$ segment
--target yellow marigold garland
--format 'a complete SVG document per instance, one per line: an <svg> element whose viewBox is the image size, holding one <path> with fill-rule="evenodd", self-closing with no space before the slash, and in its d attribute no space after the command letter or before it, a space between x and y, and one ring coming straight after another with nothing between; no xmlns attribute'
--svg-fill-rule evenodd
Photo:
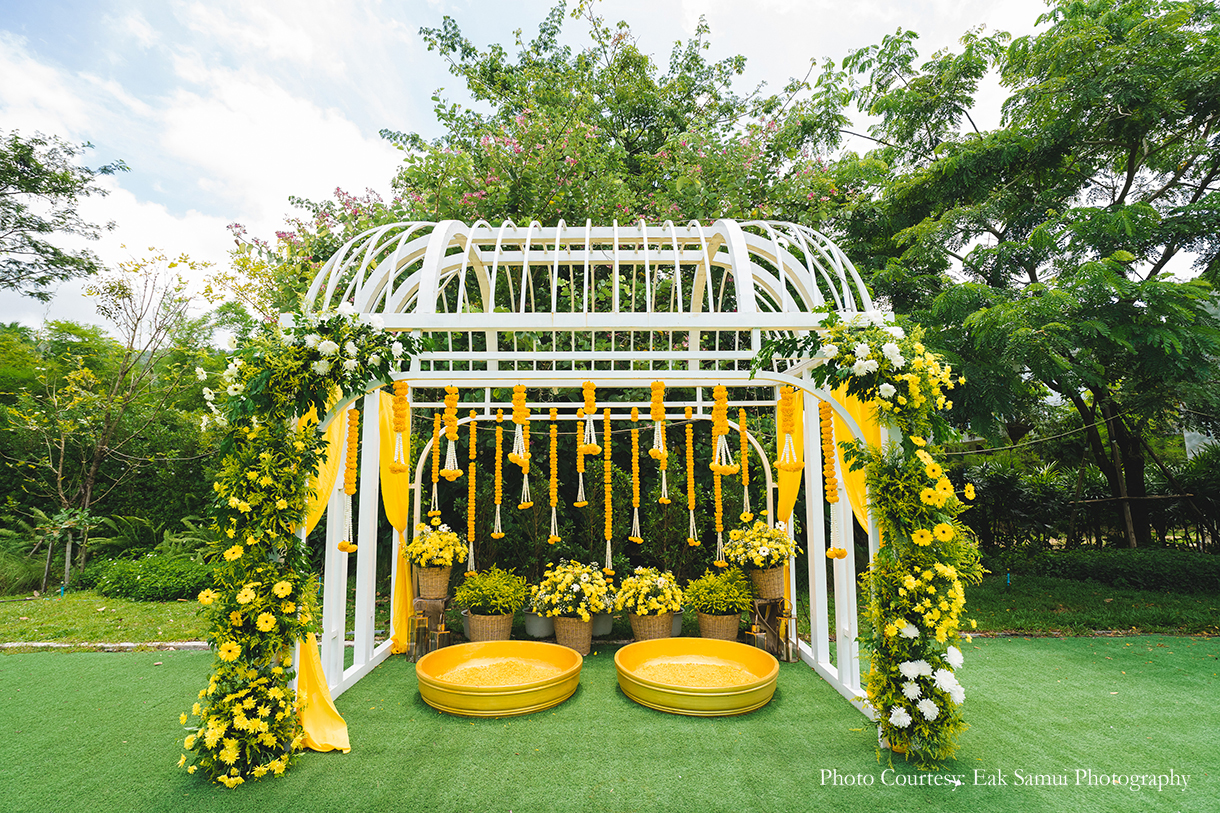
<svg viewBox="0 0 1220 813"><path fill-rule="evenodd" d="M611 564L612 560L611 542L613 530L613 515L611 445L611 433L610 410L607 406L603 413L603 443L600 451L604 451L603 467L604 479L604 535L606 543L605 570L612 574Z"/></svg>
<svg viewBox="0 0 1220 813"><path fill-rule="evenodd" d="M469 413L469 443L467 529L467 538L469 550L467 561L467 571L471 572L475 570L474 559L475 526L476 514L476 422L477 412L472 409Z"/></svg>
<svg viewBox="0 0 1220 813"><path fill-rule="evenodd" d="M554 544L562 540L558 535L557 518L558 488L557 483L558 462L557 457L557 442L558 428L557 424L558 412L557 408L552 407L549 414L551 422L549 429L550 436L549 457L549 503L551 508L549 544Z"/></svg>
<svg viewBox="0 0 1220 813"><path fill-rule="evenodd" d="M695 522L695 506L696 502L694 473L693 412L692 407L687 406L685 410L686 470L687 504L689 515L689 523L687 543L692 547L700 546L700 541Z"/></svg>
<svg viewBox="0 0 1220 813"><path fill-rule="evenodd" d="M639 431L638 427L639 409L633 406L631 413L632 426L631 435L632 483L632 497L633 513L632 532L627 539L641 545L643 541L641 534L639 520L640 486L639 445Z"/></svg>
<svg viewBox="0 0 1220 813"><path fill-rule="evenodd" d="M826 553L827 558L842 559L847 555L847 550L836 546L839 539L839 520L837 504L839 500L838 485L836 474L836 452L835 448L832 407L825 401L819 401L819 412L825 498L830 507L830 536L831 546Z"/></svg>
<svg viewBox="0 0 1220 813"><path fill-rule="evenodd" d="M743 523L748 523L753 520L754 515L751 509L749 490L749 467L747 414L744 408L740 408L738 415L739 428L741 481L743 488L743 508L740 518Z"/></svg>
<svg viewBox="0 0 1220 813"><path fill-rule="evenodd" d="M578 489L577 498L574 503L574 507L584 507L588 505L584 484L585 462L584 444L579 440L584 437L586 422L586 414L583 408L578 408L577 413L578 420L577 425L577 455Z"/></svg>
<svg viewBox="0 0 1220 813"><path fill-rule="evenodd" d="M505 535L501 526L501 509L503 486L502 466L503 462L503 424L504 414L503 409L498 409L496 417L495 453L494 470L494 492L495 512L494 527L491 535L492 539L502 539Z"/></svg>
<svg viewBox="0 0 1220 813"><path fill-rule="evenodd" d="M431 506L428 514L431 525L438 527L441 523L441 511L439 507L437 487L439 479L440 465L440 445L442 418L441 413L435 413L433 417L432 450L431 481L432 485Z"/></svg>
<svg viewBox="0 0 1220 813"><path fill-rule="evenodd" d="M393 385L393 430L395 437L395 447L392 461L389 467L390 471L395 474L402 474L408 471L410 453L410 433L407 421L409 410L407 396L409 392L409 383L404 380L396 380ZM406 438L404 443L404 433Z"/></svg>
<svg viewBox="0 0 1220 813"><path fill-rule="evenodd" d="M359 425L360 415L358 409L347 409L347 437L344 479L344 536L337 546L340 551L348 553L357 551L357 545L352 541L352 497L356 493L359 441Z"/></svg>
<svg viewBox="0 0 1220 813"><path fill-rule="evenodd" d="M668 493L667 473L668 451L666 447L664 394L665 386L662 381L654 381L651 385L651 403L650 416L654 425L653 444L649 451L650 457L658 460L661 477L661 494L657 502L664 505L670 504L671 500Z"/></svg>
<svg viewBox="0 0 1220 813"><path fill-rule="evenodd" d="M722 385L717 385L713 390L712 429L714 452L713 459L709 466L714 473L727 476L738 474L739 466L733 462L732 453L728 446L727 437L729 431L728 422L727 388Z"/></svg>
<svg viewBox="0 0 1220 813"><path fill-rule="evenodd" d="M596 414L595 384L590 381L582 383L582 392L584 399L584 412L587 418L580 450L584 455L596 456L603 450L596 444L596 435L593 425L593 419Z"/></svg>
<svg viewBox="0 0 1220 813"><path fill-rule="evenodd" d="M513 421L515 425L514 446L508 457L509 461L520 467L522 472L522 491L518 509L524 510L533 506L528 475L530 466L529 435L530 410L525 401L525 385L516 385L512 396L513 410Z"/></svg>
<svg viewBox="0 0 1220 813"><path fill-rule="evenodd" d="M803 467L803 462L799 458L795 450L794 434L795 430L795 389L789 386L782 386L780 390L779 412L780 416L780 454L776 465L779 470L789 472L800 471Z"/></svg>
<svg viewBox="0 0 1220 813"><path fill-rule="evenodd" d="M458 466L456 448L456 443L458 436L457 417L458 389L453 386L445 386L446 394L444 400L445 405L444 412L445 435L448 441L445 465L440 471L440 475L451 482L462 476L463 472Z"/></svg>

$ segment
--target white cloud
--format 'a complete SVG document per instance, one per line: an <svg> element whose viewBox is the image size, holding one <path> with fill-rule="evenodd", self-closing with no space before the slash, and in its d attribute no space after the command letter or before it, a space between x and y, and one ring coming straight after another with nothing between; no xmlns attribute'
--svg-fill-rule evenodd
<svg viewBox="0 0 1220 813"><path fill-rule="evenodd" d="M73 90L71 77L54 67L38 61L28 53L26 40L0 30L0 77L20 77L20 81L6 80L0 83L0 109L6 129L19 129L29 136L35 130L71 137L84 129L95 113L95 107Z"/></svg>

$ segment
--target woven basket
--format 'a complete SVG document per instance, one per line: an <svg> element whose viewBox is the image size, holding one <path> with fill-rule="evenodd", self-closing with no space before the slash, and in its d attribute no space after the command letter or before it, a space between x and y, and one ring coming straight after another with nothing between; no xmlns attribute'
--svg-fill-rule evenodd
<svg viewBox="0 0 1220 813"><path fill-rule="evenodd" d="M750 574L759 598L764 599L773 599L782 598L784 594L784 567L779 567L762 570L752 570Z"/></svg>
<svg viewBox="0 0 1220 813"><path fill-rule="evenodd" d="M555 634L557 643L570 648L582 655L587 655L591 652L592 628L591 621L585 621L579 618L563 617L554 617Z"/></svg>
<svg viewBox="0 0 1220 813"><path fill-rule="evenodd" d="M633 613L628 613L633 635L636 641L666 638L672 637L673 613L664 613L657 615L640 615Z"/></svg>
<svg viewBox="0 0 1220 813"><path fill-rule="evenodd" d="M740 615L715 615L698 612L698 620L701 637L711 639L733 641L737 640L740 623Z"/></svg>
<svg viewBox="0 0 1220 813"><path fill-rule="evenodd" d="M447 597L452 566L440 567L428 567L416 566L414 571L418 574L419 598L438 599Z"/></svg>
<svg viewBox="0 0 1220 813"><path fill-rule="evenodd" d="M492 615L481 615L470 612L470 638L471 642L492 641L502 641L510 639L513 619L513 614Z"/></svg>

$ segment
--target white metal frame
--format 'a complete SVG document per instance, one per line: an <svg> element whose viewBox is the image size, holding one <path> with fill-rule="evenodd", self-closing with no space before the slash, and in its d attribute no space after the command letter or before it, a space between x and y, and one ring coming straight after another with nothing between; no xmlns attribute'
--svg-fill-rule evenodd
<svg viewBox="0 0 1220 813"><path fill-rule="evenodd" d="M792 223L720 220L710 224L626 224L543 227L451 221L399 223L372 229L347 242L320 270L307 293L306 306L321 312L349 302L361 313L380 315L387 328L432 341L433 349L416 356L399 376L414 388L458 387L484 390L482 420L509 404L492 401L492 390L523 384L530 388L576 388L591 379L601 388L643 387L660 378L669 387L696 388L695 414L709 418L709 389L791 385L804 397L805 484L822 483L817 403L826 400L859 438L860 427L827 392L815 388L809 378L810 360L784 359L751 377L750 365L765 338L817 330L827 307L845 316L874 310L868 291L844 253L821 233ZM374 389L334 407L321 429L361 396L364 412L359 492L353 664L344 668L347 556L336 548L342 531L342 486L338 482L329 499L323 599L322 665L333 697L341 694L390 654L390 640L374 646L373 621L379 482L379 399ZM825 585L828 546L851 548L851 510L845 498L830 506L841 513L838 539L826 539L823 500L806 499L811 645L789 633L803 660L863 711L857 632L857 591L853 557L832 561L836 614L831 631ZM423 455L415 474L412 525L421 517ZM877 529L870 521L870 556L878 549ZM767 466L767 507L772 508L774 484ZM830 635L839 642L834 660L830 654ZM790 568L791 588L795 596L795 568ZM748 403L730 398L730 407Z"/></svg>

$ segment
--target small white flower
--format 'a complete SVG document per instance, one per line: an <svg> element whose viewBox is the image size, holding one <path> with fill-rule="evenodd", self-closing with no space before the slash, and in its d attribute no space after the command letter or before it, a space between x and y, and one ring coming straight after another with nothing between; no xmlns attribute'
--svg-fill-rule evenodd
<svg viewBox="0 0 1220 813"><path fill-rule="evenodd" d="M904 696L911 700L918 700L921 696L921 686L916 682L912 681L904 682L902 689Z"/></svg>
<svg viewBox="0 0 1220 813"><path fill-rule="evenodd" d="M888 357L895 356L901 356L901 352L899 346L893 342L887 342L882 345L881 350L882 354Z"/></svg>
<svg viewBox="0 0 1220 813"><path fill-rule="evenodd" d="M350 316L356 313L356 307L345 301L338 306L337 313L343 316Z"/></svg>
<svg viewBox="0 0 1220 813"><path fill-rule="evenodd" d="M310 334L304 336L304 342L305 346L311 349L315 348L318 344L320 337L316 334Z"/></svg>
<svg viewBox="0 0 1220 813"><path fill-rule="evenodd" d="M209 416L203 415L201 420L200 431L204 431L207 429L209 421Z"/></svg>
<svg viewBox="0 0 1220 813"><path fill-rule="evenodd" d="M887 382L880 385L878 389L879 395L884 398L890 398L894 396L897 391L893 385Z"/></svg>
<svg viewBox="0 0 1220 813"><path fill-rule="evenodd" d="M237 345L237 339L235 335L230 335L228 340L227 345L229 349L236 349Z"/></svg>
<svg viewBox="0 0 1220 813"><path fill-rule="evenodd" d="M911 639L917 638L919 634L918 628L913 624L908 622L901 630L902 636Z"/></svg>
<svg viewBox="0 0 1220 813"><path fill-rule="evenodd" d="M404 350L403 346L401 342L396 341L391 344L391 351L394 357L397 358L403 354Z"/></svg>
<svg viewBox="0 0 1220 813"><path fill-rule="evenodd" d="M242 392L244 388L241 384L234 383L227 387L227 394L232 397L238 395Z"/></svg>
<svg viewBox="0 0 1220 813"><path fill-rule="evenodd" d="M200 381L205 381L208 376L207 372L200 367L196 365L195 372L196 377Z"/></svg>
<svg viewBox="0 0 1220 813"><path fill-rule="evenodd" d="M358 349L356 345L351 341L347 341L344 346L345 353L350 356L354 356L358 353Z"/></svg>
<svg viewBox="0 0 1220 813"><path fill-rule="evenodd" d="M917 704L917 708L923 715L926 720L930 721L936 719L939 713L939 707L930 699L924 699Z"/></svg>
<svg viewBox="0 0 1220 813"><path fill-rule="evenodd" d="M368 360L368 365L375 367L380 365L382 360L379 354L371 354Z"/></svg>
<svg viewBox="0 0 1220 813"><path fill-rule="evenodd" d="M339 349L339 345L333 341L328 339L320 342L317 348L320 354L327 357L335 355Z"/></svg>
<svg viewBox="0 0 1220 813"><path fill-rule="evenodd" d="M869 374L876 371L879 365L877 361L869 359L863 359L855 362L852 368L853 374L857 376L861 376Z"/></svg>
<svg viewBox="0 0 1220 813"><path fill-rule="evenodd" d="M933 676L936 687L943 691L948 692L959 684L953 672L945 669L936 669Z"/></svg>
<svg viewBox="0 0 1220 813"><path fill-rule="evenodd" d="M227 418L222 415L218 415L215 420L216 423L219 428L224 429L228 427L228 423Z"/></svg>
<svg viewBox="0 0 1220 813"><path fill-rule="evenodd" d="M884 330L896 339L901 339L905 337L905 332L902 327L894 325L885 326Z"/></svg>
<svg viewBox="0 0 1220 813"><path fill-rule="evenodd" d="M384 320L382 316L378 314L365 314L362 319L373 328L379 331L384 329Z"/></svg>
<svg viewBox="0 0 1220 813"><path fill-rule="evenodd" d="M948 690L950 698L954 704L959 705L964 702L965 695L964 688L959 684Z"/></svg>
<svg viewBox="0 0 1220 813"><path fill-rule="evenodd" d="M759 556L765 557L769 555L769 547L765 546L759 547Z"/></svg>
<svg viewBox="0 0 1220 813"><path fill-rule="evenodd" d="M204 387L202 391L203 396L206 401L210 402L214 400L215 394L210 388Z"/></svg>
<svg viewBox="0 0 1220 813"><path fill-rule="evenodd" d="M912 680L920 675L920 670L917 661L905 661L899 664L900 673L909 680Z"/></svg>
<svg viewBox="0 0 1220 813"><path fill-rule="evenodd" d="M853 353L857 359L867 359L871 354L871 348L867 343L861 342L856 345L853 350Z"/></svg>
<svg viewBox="0 0 1220 813"><path fill-rule="evenodd" d="M835 358L839 353L839 348L833 344L826 344L820 349L823 355L828 358Z"/></svg>
<svg viewBox="0 0 1220 813"><path fill-rule="evenodd" d="M949 646L946 651L945 658L946 662L955 669L960 668L964 661L962 652L956 646Z"/></svg>
<svg viewBox="0 0 1220 813"><path fill-rule="evenodd" d="M894 706L889 717L889 722L896 727L901 728L905 728L910 725L912 718L908 711L904 708L900 706Z"/></svg>
<svg viewBox="0 0 1220 813"><path fill-rule="evenodd" d="M329 373L331 366L331 362L326 360L320 360L313 362L312 369L315 373L323 375Z"/></svg>
<svg viewBox="0 0 1220 813"><path fill-rule="evenodd" d="M356 359L346 359L343 363L343 367L346 371L351 372L355 370L359 367L359 361Z"/></svg>

